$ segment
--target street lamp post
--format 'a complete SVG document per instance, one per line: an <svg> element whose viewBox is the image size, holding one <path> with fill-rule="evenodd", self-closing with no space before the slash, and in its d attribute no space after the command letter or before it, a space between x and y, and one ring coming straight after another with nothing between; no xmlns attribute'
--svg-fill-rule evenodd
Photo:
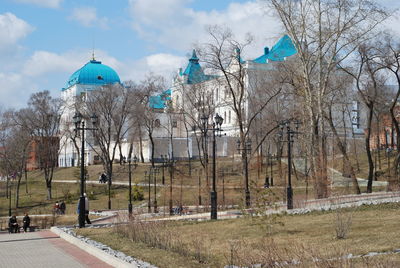
<svg viewBox="0 0 400 268"><path fill-rule="evenodd" d="M224 119L217 113L214 118L214 122L212 124L212 128L207 128L208 122L208 117L204 115L201 118L203 126L204 134L205 138L207 135L207 131L210 130L213 132L213 172L212 191L210 192L211 204L211 219L216 221L217 217L217 201L216 180L216 136L222 136L221 135L222 130L223 131L221 127ZM219 133L216 135L216 131L217 132Z"/></svg>
<svg viewBox="0 0 400 268"><path fill-rule="evenodd" d="M292 164L292 153L291 148L294 141L294 134L298 134L299 132L297 131L299 127L300 122L298 120L291 119L287 120L281 121L280 126L280 131L279 135L281 143L282 142L284 142L284 130L286 126L287 149L288 159L288 175L287 196L287 209L293 209L293 191L291 182ZM291 123L294 122L296 126L296 130L295 131L291 129Z"/></svg>
<svg viewBox="0 0 400 268"><path fill-rule="evenodd" d="M148 178L148 213L151 213L151 190L150 186L151 182L150 177L151 179L150 173L150 171L148 175L147 173L149 172L145 171L145 179Z"/></svg>
<svg viewBox="0 0 400 268"><path fill-rule="evenodd" d="M169 154L167 155L161 155L161 156L163 163L163 167L168 167L170 179L169 192L169 213L172 217L173 213L173 203L172 199L173 187L173 177L174 169L173 171L175 161Z"/></svg>
<svg viewBox="0 0 400 268"><path fill-rule="evenodd" d="M151 169L151 174L153 175L154 179L154 200L153 204L154 206L154 213L158 213L157 200L157 175L159 172L159 168L157 167L155 167Z"/></svg>
<svg viewBox="0 0 400 268"><path fill-rule="evenodd" d="M75 130L76 132L80 130L81 130L81 154L80 181L80 190L79 213L79 228L81 228L85 227L85 199L84 194L85 182L84 161L85 139L85 135L84 137L85 130L96 130L96 128L85 128L85 120L84 122L81 112L76 112L73 118L73 119L75 126ZM90 118L93 125L94 126L96 126L98 118L97 115L93 114Z"/></svg>
<svg viewBox="0 0 400 268"><path fill-rule="evenodd" d="M273 156L271 152L270 157L269 161L270 159L269 165L270 163L270 185L272 188L273 184Z"/></svg>
<svg viewBox="0 0 400 268"><path fill-rule="evenodd" d="M162 166L162 183L164 186L165 182L165 176L164 169L166 162L166 161L163 155L161 155L162 164L161 168Z"/></svg>
<svg viewBox="0 0 400 268"><path fill-rule="evenodd" d="M11 178L8 178L9 182L8 184L9 184L7 188L8 188L10 189L7 189L8 193L9 202L8 213L9 217L11 217L12 212L11 203L12 205L11 198L11 191L12 187L11 182Z"/></svg>
<svg viewBox="0 0 400 268"><path fill-rule="evenodd" d="M128 161L129 182L129 203L128 208L129 218L133 217L132 216L132 179L132 160L133 160L134 171L136 169L137 165L138 159L136 155L131 159L131 149L130 151Z"/></svg>
<svg viewBox="0 0 400 268"><path fill-rule="evenodd" d="M248 155L251 154L251 150L252 150L251 146L252 142L250 138L248 138L245 142L244 146L242 148L241 144L242 144L241 140L238 140L237 143L237 147L238 153L242 153L245 159L245 171L244 169L245 175L245 200L246 208L249 208L251 204L250 192L249 187L249 183L248 164Z"/></svg>

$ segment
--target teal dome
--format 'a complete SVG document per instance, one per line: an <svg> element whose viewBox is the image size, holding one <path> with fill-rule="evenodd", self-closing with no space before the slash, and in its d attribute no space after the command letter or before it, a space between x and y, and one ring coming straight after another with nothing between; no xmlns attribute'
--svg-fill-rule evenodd
<svg viewBox="0 0 400 268"><path fill-rule="evenodd" d="M103 64L100 61L92 60L87 63L81 68L72 74L68 80L65 88L68 88L76 84L93 85L97 85L99 86L109 84L120 83L120 79L118 75L115 70L114 70L108 66Z"/></svg>

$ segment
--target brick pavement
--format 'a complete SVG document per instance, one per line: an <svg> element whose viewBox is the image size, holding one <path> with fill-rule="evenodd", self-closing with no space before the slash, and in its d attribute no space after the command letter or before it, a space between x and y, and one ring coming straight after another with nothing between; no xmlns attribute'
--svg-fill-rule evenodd
<svg viewBox="0 0 400 268"><path fill-rule="evenodd" d="M88 254L77 247L65 241L50 231L40 231L40 232L9 234L0 234L0 267L5 267L9 268L16 267L41 267L45 268L49 267L66 268L74 268L89 267L104 268L113 267Z"/></svg>

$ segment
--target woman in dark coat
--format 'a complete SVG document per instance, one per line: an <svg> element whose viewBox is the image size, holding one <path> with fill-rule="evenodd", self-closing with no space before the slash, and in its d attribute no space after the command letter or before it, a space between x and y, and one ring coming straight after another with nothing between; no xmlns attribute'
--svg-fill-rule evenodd
<svg viewBox="0 0 400 268"><path fill-rule="evenodd" d="M28 227L29 229L30 223L30 216L29 218L28 213L25 213L25 215L23 219L23 228L24 232L27 232Z"/></svg>

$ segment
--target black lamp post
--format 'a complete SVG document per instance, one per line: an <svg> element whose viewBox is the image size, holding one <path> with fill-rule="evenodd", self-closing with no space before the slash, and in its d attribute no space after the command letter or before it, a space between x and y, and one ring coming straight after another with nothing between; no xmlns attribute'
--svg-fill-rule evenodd
<svg viewBox="0 0 400 268"><path fill-rule="evenodd" d="M207 128L208 124L208 117L204 115L201 117L205 138L207 135L207 131L210 130L213 132L213 173L212 190L210 194L211 200L211 219L216 221L217 217L217 201L216 180L216 132L218 132L217 136L221 137L221 132L223 131L221 127L224 119L217 113L214 118L214 122L212 124L212 128Z"/></svg>
<svg viewBox="0 0 400 268"><path fill-rule="evenodd" d="M96 130L96 128L85 128L85 121L84 121L81 113L80 112L76 112L73 118L73 119L75 126L75 130L76 132L80 130L81 130L81 156L80 179L80 190L79 213L79 228L81 228L85 227L85 200L84 193L85 181L84 162L85 138L84 134L85 130ZM98 117L94 114L90 117L93 125L94 126L96 126L98 119Z"/></svg>
<svg viewBox="0 0 400 268"><path fill-rule="evenodd" d="M147 177L148 181L148 213L151 213L151 190L150 186L151 182L150 179L151 177L149 172L149 175L147 171L145 171L145 180Z"/></svg>
<svg viewBox="0 0 400 268"><path fill-rule="evenodd" d="M279 137L281 142L285 142L284 139L284 131L286 127L287 148L288 160L288 175L287 196L287 209L293 209L293 191L291 182L292 164L292 153L291 148L294 141L294 134L299 134L298 130L300 122L298 120L290 119L289 120L285 120L280 122L280 128ZM291 127L291 123L295 123L296 130L292 130Z"/></svg>
<svg viewBox="0 0 400 268"><path fill-rule="evenodd" d="M153 204L154 208L154 213L158 213L157 198L157 175L159 172L159 168L157 167L153 167L150 174L152 174L154 178L154 200ZM150 182L150 179L149 180Z"/></svg>
<svg viewBox="0 0 400 268"><path fill-rule="evenodd" d="M242 153L245 159L245 170L244 168L245 176L245 200L246 208L249 208L251 204L250 192L249 187L249 183L248 164L248 155L251 154L251 150L252 150L251 146L252 142L250 138L247 138L243 147L240 145L242 144L241 140L238 140L237 143L237 147L238 153Z"/></svg>
<svg viewBox="0 0 400 268"><path fill-rule="evenodd" d="M166 155L164 158L164 155L161 155L162 164L161 168L162 166L162 183L164 186L165 182L165 176L164 169L166 162Z"/></svg>
<svg viewBox="0 0 400 268"><path fill-rule="evenodd" d="M9 182L8 184L9 184L7 188L8 188L10 189L7 189L8 193L9 202L8 213L9 217L11 217L12 212L11 203L12 205L11 199L12 195L11 194L12 185L11 182L11 178L8 178Z"/></svg>
<svg viewBox="0 0 400 268"><path fill-rule="evenodd" d="M129 156L128 160L128 164L129 180L129 200L128 211L130 219L132 215L132 171L131 164L133 160L133 165L135 170L137 166L138 159L135 154L132 160ZM130 152L130 157L131 155L131 150Z"/></svg>
<svg viewBox="0 0 400 268"><path fill-rule="evenodd" d="M273 182L273 156L274 155L270 154L270 158L269 161L270 159L269 165L270 163L270 186L272 187L274 183Z"/></svg>
<svg viewBox="0 0 400 268"><path fill-rule="evenodd" d="M161 155L161 156L163 163L162 168L163 168L162 172L163 180L163 185L165 180L164 175L164 167L168 167L170 180L169 191L170 192L169 197L169 213L172 217L173 213L173 203L172 199L173 185L173 180L174 168L175 160L169 154L167 155Z"/></svg>

